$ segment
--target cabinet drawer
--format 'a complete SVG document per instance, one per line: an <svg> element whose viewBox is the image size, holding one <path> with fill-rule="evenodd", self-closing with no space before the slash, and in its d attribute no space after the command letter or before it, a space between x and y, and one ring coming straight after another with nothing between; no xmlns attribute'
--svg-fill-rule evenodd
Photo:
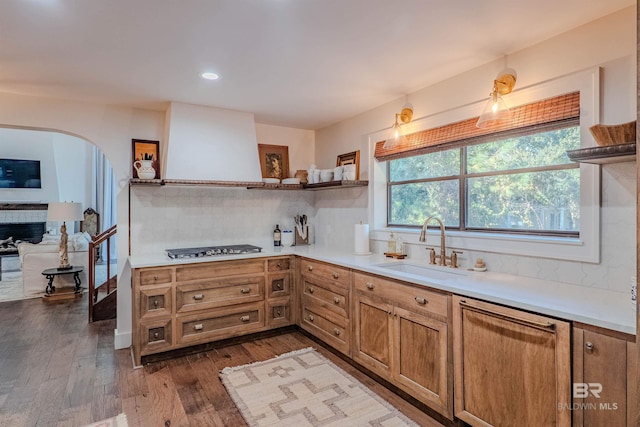
<svg viewBox="0 0 640 427"><path fill-rule="evenodd" d="M265 268L263 260L240 260L238 261L221 261L202 264L182 266L176 268L176 281L181 282L192 280L196 280L207 279L212 277L235 276L247 274L247 275L263 273Z"/></svg>
<svg viewBox="0 0 640 427"><path fill-rule="evenodd" d="M178 284L176 288L176 308L178 313L182 312L233 305L264 300L264 275L250 277L219 279L214 279L192 283L184 284Z"/></svg>
<svg viewBox="0 0 640 427"><path fill-rule="evenodd" d="M140 287L140 318L142 319L160 316L170 316L172 312L171 284L168 285Z"/></svg>
<svg viewBox="0 0 640 427"><path fill-rule="evenodd" d="M313 304L303 302L301 325L304 329L321 339L325 342L344 353L348 355L349 349L349 324L348 320L342 317L334 315Z"/></svg>
<svg viewBox="0 0 640 427"><path fill-rule="evenodd" d="M140 285L149 285L170 283L172 280L172 268L165 268L163 269L143 269L139 271L140 279Z"/></svg>
<svg viewBox="0 0 640 427"><path fill-rule="evenodd" d="M170 349L172 344L172 323L170 319L159 319L154 321L147 321L141 322L139 327L140 333L141 349L140 353L143 355L156 353Z"/></svg>
<svg viewBox="0 0 640 427"><path fill-rule="evenodd" d="M329 264L303 259L301 262L301 274L305 277L313 277L333 283L334 285L338 285L347 288L350 283L350 273L348 269Z"/></svg>
<svg viewBox="0 0 640 427"><path fill-rule="evenodd" d="M267 294L268 298L272 298L277 297L286 296L290 295L291 291L290 289L291 285L291 274L288 272L284 273L273 273L268 275L267 284Z"/></svg>
<svg viewBox="0 0 640 427"><path fill-rule="evenodd" d="M374 296L388 300L390 300L404 308L421 313L430 313L439 315L445 317L448 315L448 295L417 286L411 286L380 278L359 273L354 273L355 290L363 295Z"/></svg>
<svg viewBox="0 0 640 427"><path fill-rule="evenodd" d="M284 258L272 259L268 260L268 270L269 272L276 271L289 270L290 268L290 258L286 257L288 258Z"/></svg>
<svg viewBox="0 0 640 427"><path fill-rule="evenodd" d="M315 278L303 277L303 287L302 292L303 298L307 298L315 304L325 309L333 312L345 318L349 317L349 290L341 287L318 280L313 280Z"/></svg>
<svg viewBox="0 0 640 427"><path fill-rule="evenodd" d="M177 324L177 335L176 339L178 344L190 343L202 343L217 339L227 338L263 329L264 325L264 304L258 303L216 310L211 312L192 314L184 316L178 316L176 320Z"/></svg>
<svg viewBox="0 0 640 427"><path fill-rule="evenodd" d="M268 327L272 328L289 325L292 323L292 315L290 297L287 297L269 301L267 305L266 321Z"/></svg>

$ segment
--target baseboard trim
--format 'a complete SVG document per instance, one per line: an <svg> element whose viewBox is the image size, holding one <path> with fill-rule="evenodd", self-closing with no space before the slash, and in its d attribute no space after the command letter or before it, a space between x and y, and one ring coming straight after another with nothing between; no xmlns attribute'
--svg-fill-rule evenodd
<svg viewBox="0 0 640 427"><path fill-rule="evenodd" d="M118 329L114 329L114 347L116 350L131 347L132 341L132 331L119 333Z"/></svg>

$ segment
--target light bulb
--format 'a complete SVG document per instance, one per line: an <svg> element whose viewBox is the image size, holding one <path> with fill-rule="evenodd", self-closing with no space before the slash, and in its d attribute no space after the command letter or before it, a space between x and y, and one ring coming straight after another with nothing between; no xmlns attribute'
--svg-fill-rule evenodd
<svg viewBox="0 0 640 427"><path fill-rule="evenodd" d="M492 95L492 109L493 113L496 113L498 111L499 107L498 98L498 94L496 90L494 90L491 95Z"/></svg>
<svg viewBox="0 0 640 427"><path fill-rule="evenodd" d="M400 128L397 122L396 122L394 126L394 139L398 139L400 135Z"/></svg>

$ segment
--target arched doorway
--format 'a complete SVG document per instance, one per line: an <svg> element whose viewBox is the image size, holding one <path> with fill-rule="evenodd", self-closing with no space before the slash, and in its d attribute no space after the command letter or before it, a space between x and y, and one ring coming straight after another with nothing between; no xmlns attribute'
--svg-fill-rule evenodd
<svg viewBox="0 0 640 427"><path fill-rule="evenodd" d="M83 210L91 209L99 214L98 233L117 223L116 208L116 182L110 162L98 147L83 138L61 132L41 129L0 127L0 160L6 167L0 166L0 228L6 235L0 235L0 242L9 238L16 243L24 242L30 252L28 257L18 253L0 252L3 259L0 278L0 302L40 296L41 270L55 265L35 265L48 262L48 257L54 262L57 255L56 237L58 233L59 224L47 221L46 207L49 202L72 201L82 203ZM88 242L82 239L82 222L66 224L73 248L78 251L76 259L89 259L80 252L87 250ZM116 243L114 238L111 244L112 259L101 259L96 269L96 276L106 274L106 264L112 264L111 271L116 272ZM18 178L25 173L18 165L29 163L32 170L37 169L38 179L31 178L29 185L23 185ZM24 228L24 224L37 224L30 233L13 236L12 227ZM85 287L88 283L85 270L82 282ZM25 287L25 280L32 285Z"/></svg>

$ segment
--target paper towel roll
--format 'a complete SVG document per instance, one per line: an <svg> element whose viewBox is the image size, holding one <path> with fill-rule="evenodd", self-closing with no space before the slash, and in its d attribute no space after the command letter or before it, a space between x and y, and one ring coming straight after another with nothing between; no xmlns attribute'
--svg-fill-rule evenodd
<svg viewBox="0 0 640 427"><path fill-rule="evenodd" d="M369 237L369 224L355 224L355 254L370 254Z"/></svg>

